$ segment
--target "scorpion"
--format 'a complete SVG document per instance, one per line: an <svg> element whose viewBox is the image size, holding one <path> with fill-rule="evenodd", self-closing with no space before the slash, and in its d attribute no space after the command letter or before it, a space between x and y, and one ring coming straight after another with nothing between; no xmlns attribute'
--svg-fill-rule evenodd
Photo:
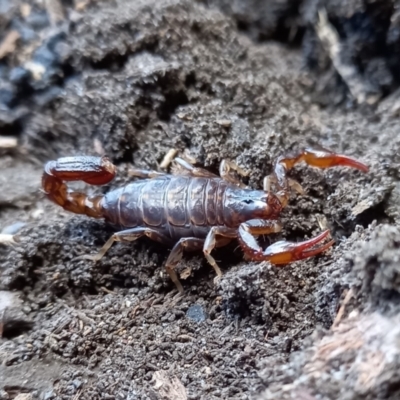
<svg viewBox="0 0 400 400"><path fill-rule="evenodd" d="M130 242L146 236L155 241L171 246L172 250L167 259L165 267L169 276L181 294L184 290L175 270L183 256L183 251L203 250L204 255L219 277L223 274L211 253L214 248L225 245L233 239L237 239L244 253L250 260L267 261L275 265L282 265L315 256L330 248L334 243L329 228L311 239L300 242L279 241L264 249L257 242L257 236L280 232L282 227L277 218L288 203L292 189L303 192L301 185L288 177L288 173L297 163L304 162L310 166L323 169L338 166L344 166L368 172L368 166L347 156L325 150L308 148L292 157L279 157L274 164L272 174L264 178L263 190L254 190L241 183L237 175L247 175L245 171L234 163L226 160L222 161L219 168L219 176L205 169L195 166L180 158L174 159L179 170L171 174L135 168L131 170L131 175L140 179L105 194L91 197L84 193L72 191L65 182L80 181L93 185L103 185L109 183L116 175L116 167L108 157L82 156L60 158L45 165L42 180L42 187L48 199L71 212L104 219L115 226L120 226L124 230L116 231L96 254L77 257L94 261L100 260L115 242Z"/></svg>

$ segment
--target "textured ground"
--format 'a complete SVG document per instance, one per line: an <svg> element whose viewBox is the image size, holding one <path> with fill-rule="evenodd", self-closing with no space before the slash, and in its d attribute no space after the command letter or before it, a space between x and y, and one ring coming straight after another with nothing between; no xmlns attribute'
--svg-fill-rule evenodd
<svg viewBox="0 0 400 400"><path fill-rule="evenodd" d="M0 26L4 32L0 48L0 139L10 136L18 138L18 147L8 148L0 141L0 240L16 234L17 244L0 243L0 399L290 399L397 399L400 395L400 340L399 320L400 280L400 98L397 89L397 7L383 1L371 4L328 2L324 6L330 22L318 28L319 3L311 1L295 6L288 2L242 2L169 0L98 2L29 2L0 0ZM371 166L368 174L343 168L321 171L300 166L290 175L305 187L305 196L294 195L282 217L284 232L265 239L264 245L283 238L300 241L320 233L320 221L330 227L337 244L321 256L280 268L244 260L236 243L215 252L225 276L215 284L213 271L201 255L186 255L180 267L185 294L180 296L162 268L169 250L146 240L131 244L116 244L97 265L73 258L97 251L113 231L102 222L67 213L47 201L39 191L43 162L64 155L107 154L118 167L118 178L105 188L79 186L82 190L104 192L129 181L130 166L158 169L171 148L216 172L222 158L232 159L251 173L245 182L259 189L276 156L297 151L306 145L321 145L357 158ZM339 56L332 53L332 31L339 37Z"/></svg>

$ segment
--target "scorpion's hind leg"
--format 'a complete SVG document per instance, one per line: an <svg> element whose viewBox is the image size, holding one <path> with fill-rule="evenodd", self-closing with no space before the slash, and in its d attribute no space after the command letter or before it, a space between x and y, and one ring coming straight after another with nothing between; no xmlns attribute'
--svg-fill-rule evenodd
<svg viewBox="0 0 400 400"><path fill-rule="evenodd" d="M196 177L217 178L218 176L211 172L203 168L193 166L193 165L182 159L178 157L173 160L177 164L178 168L178 174L182 175L186 175Z"/></svg>
<svg viewBox="0 0 400 400"><path fill-rule="evenodd" d="M255 238L251 233L252 229L248 229L243 223L239 228L239 233L238 238L241 246L246 255L252 259L258 261L269 261L273 264L280 265L308 258L320 254L332 246L335 240L333 240L323 243L330 235L329 229L319 235L311 239L298 243L283 241L277 242L268 247L264 250L260 247Z"/></svg>
<svg viewBox="0 0 400 400"><path fill-rule="evenodd" d="M110 249L114 242L130 242L135 241L141 237L146 236L155 241L166 244L170 244L170 240L168 238L157 231L149 228L137 227L135 228L129 229L117 232L112 235L103 246L97 254L91 255L85 255L77 257L75 260L79 259L83 259L90 260L96 262L100 260L106 253Z"/></svg>
<svg viewBox="0 0 400 400"><path fill-rule="evenodd" d="M247 176L249 174L234 163L227 160L223 160L220 165L219 169L220 177L225 180L229 182L237 185L241 187L245 187L241 181L231 172L234 171L243 176ZM181 158L177 158L173 160L178 166L178 172L179 174L197 177L218 178L219 176L203 168L196 167Z"/></svg>
<svg viewBox="0 0 400 400"><path fill-rule="evenodd" d="M178 264L181 260L183 255L183 251L193 251L200 250L203 246L205 240L193 237L186 238L182 238L176 243L171 252L166 262L166 268L167 272L181 294L184 291L181 283L180 283L177 275L175 269Z"/></svg>

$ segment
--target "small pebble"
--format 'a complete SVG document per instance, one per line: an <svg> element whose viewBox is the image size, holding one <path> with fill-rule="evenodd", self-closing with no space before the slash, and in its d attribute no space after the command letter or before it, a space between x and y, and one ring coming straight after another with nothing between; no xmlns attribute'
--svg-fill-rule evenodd
<svg viewBox="0 0 400 400"><path fill-rule="evenodd" d="M82 381L78 379L74 379L72 383L75 388L78 389L82 386Z"/></svg>
<svg viewBox="0 0 400 400"><path fill-rule="evenodd" d="M14 235L26 225L26 223L18 221L19 222L16 222L3 228L1 232L0 233L3 234Z"/></svg>
<svg viewBox="0 0 400 400"><path fill-rule="evenodd" d="M203 307L197 304L196 304L192 306L187 310L186 316L190 319L194 321L199 323L204 321L207 319L207 315Z"/></svg>

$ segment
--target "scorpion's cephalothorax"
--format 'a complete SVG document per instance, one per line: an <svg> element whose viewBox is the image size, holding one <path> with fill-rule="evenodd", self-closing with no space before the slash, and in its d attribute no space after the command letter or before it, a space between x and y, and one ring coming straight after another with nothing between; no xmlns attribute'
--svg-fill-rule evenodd
<svg viewBox="0 0 400 400"><path fill-rule="evenodd" d="M282 210L282 206L277 196L272 193L267 193L263 191L257 190L242 189L232 185L226 188L223 211L226 222L232 227L237 227L242 223L254 219L260 219L264 220L277 219Z"/></svg>

